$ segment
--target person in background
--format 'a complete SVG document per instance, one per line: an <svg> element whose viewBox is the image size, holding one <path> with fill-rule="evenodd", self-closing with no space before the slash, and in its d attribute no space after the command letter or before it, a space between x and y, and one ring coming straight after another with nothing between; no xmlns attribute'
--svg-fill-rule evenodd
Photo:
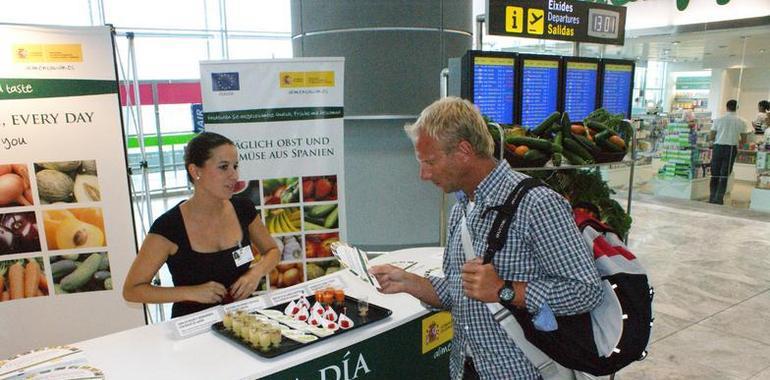
<svg viewBox="0 0 770 380"><path fill-rule="evenodd" d="M683 117L686 122L687 123L689 128L692 130L696 129L697 125L697 119L693 110L691 109L685 109L683 113Z"/></svg>
<svg viewBox="0 0 770 380"><path fill-rule="evenodd" d="M238 184L238 157L236 148L231 140L219 134L203 132L191 140L186 147L184 157L188 178L194 184L194 192L191 198L178 204L155 220L143 242L139 252L130 269L123 288L123 296L128 302L163 303L173 302L172 317L177 317L199 311L218 304L245 299L255 291L260 281L280 260L278 249L250 200L243 198L231 198ZM150 281L165 262L168 266L174 283L173 287L154 286ZM262 257L257 262L253 257Z"/></svg>
<svg viewBox="0 0 770 380"><path fill-rule="evenodd" d="M755 118L752 122L752 126L754 127L754 131L756 135L763 135L768 126L768 123L770 123L770 113L767 112L770 111L770 102L767 100L763 100L758 103L758 113Z"/></svg>
<svg viewBox="0 0 770 380"><path fill-rule="evenodd" d="M722 205L726 190L728 179L732 171L737 154L737 146L741 137L741 133L749 132L753 132L746 122L737 116L736 111L738 106L736 100L729 100L726 104L727 111L725 115L715 120L711 132L714 142L711 163L711 168L710 191L709 203Z"/></svg>
<svg viewBox="0 0 770 380"><path fill-rule="evenodd" d="M454 193L459 201L453 206L448 225L449 237L443 260L444 277L422 277L390 265L373 266L370 270L380 283L382 292L388 294L405 292L432 306L451 311L454 331L450 364L451 379L541 379L538 370L515 344L492 315L485 303L501 303L527 309L535 316L541 311L558 315L570 315L590 311L601 302L602 296L599 277L590 252L574 222L570 205L561 195L545 187L534 188L523 198L503 249L495 255L492 264L482 264L482 257L487 245L486 240L496 213L486 211L503 203L515 186L528 176L512 170L506 161L497 162L493 156L493 142L481 115L471 102L454 97L448 97L435 102L423 110L415 124L404 128L413 142L421 180L430 181L447 193ZM465 252L462 242L465 228L469 233L474 252Z"/></svg>

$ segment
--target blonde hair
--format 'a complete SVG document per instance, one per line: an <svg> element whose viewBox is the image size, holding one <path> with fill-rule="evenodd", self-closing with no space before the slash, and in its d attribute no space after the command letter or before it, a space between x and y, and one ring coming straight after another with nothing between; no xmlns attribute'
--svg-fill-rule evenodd
<svg viewBox="0 0 770 380"><path fill-rule="evenodd" d="M449 153L463 140L468 141L478 156L484 158L493 158L494 144L492 137L488 131L484 120L477 108L470 101L455 97L447 97L436 101L424 109L415 123L405 125L404 129L406 133L414 143L421 132L437 140L445 153Z"/></svg>

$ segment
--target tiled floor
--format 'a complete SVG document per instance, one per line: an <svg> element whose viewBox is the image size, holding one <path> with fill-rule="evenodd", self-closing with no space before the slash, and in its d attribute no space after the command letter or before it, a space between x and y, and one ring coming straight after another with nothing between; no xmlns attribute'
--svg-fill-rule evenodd
<svg viewBox="0 0 770 380"><path fill-rule="evenodd" d="M647 268L656 291L654 303L655 323L647 360L632 364L615 377L622 380L641 379L770 379L770 214L742 212L746 217L724 216L736 213L734 209L697 202L672 202L649 199L635 201L632 210L634 221L629 243L632 250Z"/></svg>

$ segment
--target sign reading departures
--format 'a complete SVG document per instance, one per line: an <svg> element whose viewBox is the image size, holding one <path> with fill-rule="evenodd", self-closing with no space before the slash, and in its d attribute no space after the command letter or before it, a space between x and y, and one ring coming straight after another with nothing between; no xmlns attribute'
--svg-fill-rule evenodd
<svg viewBox="0 0 770 380"><path fill-rule="evenodd" d="M619 45L623 45L624 39L626 8L617 6L579 1L551 0L487 0L487 18L488 34L543 39L560 40Z"/></svg>

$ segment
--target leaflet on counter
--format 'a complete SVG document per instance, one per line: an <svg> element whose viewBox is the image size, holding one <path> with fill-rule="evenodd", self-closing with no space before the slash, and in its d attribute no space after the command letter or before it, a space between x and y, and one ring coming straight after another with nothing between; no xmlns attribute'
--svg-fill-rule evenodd
<svg viewBox="0 0 770 380"><path fill-rule="evenodd" d="M331 245L332 252L336 258L356 276L366 283L379 289L380 285L374 276L369 273L368 270L370 266L366 252L341 242L336 242Z"/></svg>
<svg viewBox="0 0 770 380"><path fill-rule="evenodd" d="M25 379L30 377L35 374L55 368L67 366L78 366L86 364L86 359L81 350L75 347L67 346L54 346L33 350L17 355L6 360L0 360L0 379L4 380L11 379Z"/></svg>

